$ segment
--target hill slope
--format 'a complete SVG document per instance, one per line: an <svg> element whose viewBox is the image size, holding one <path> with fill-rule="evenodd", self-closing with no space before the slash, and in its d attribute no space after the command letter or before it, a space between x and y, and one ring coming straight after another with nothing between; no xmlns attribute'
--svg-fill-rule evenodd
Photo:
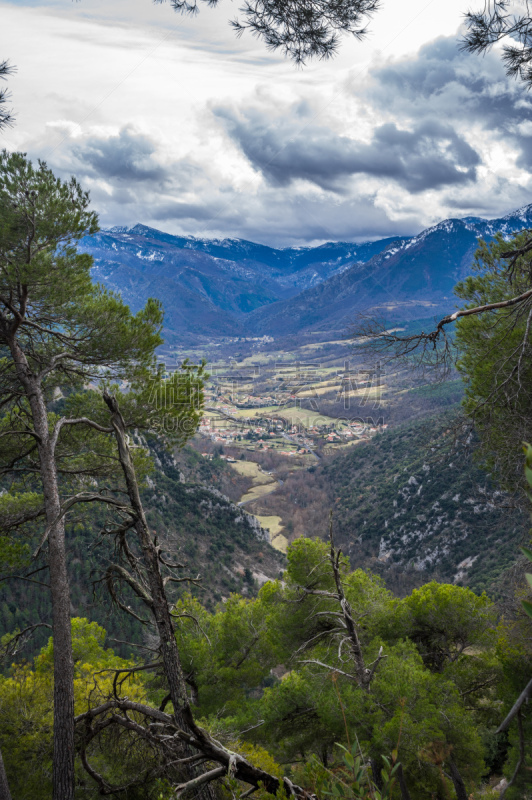
<svg viewBox="0 0 532 800"><path fill-rule="evenodd" d="M390 586L399 589L434 578L446 582L462 582L477 591L490 590L504 570L514 563L518 554L518 546L529 529L529 516L519 511L511 511L505 497L474 461L467 439L454 441L453 413L441 417L405 424L384 433L367 445L357 447L325 468L327 481L334 489L338 537L355 566L363 565L383 574Z"/></svg>
<svg viewBox="0 0 532 800"><path fill-rule="evenodd" d="M300 536L327 537L327 509L333 509L335 539L350 559L353 568L362 567L383 576L389 588L401 596L432 579L465 584L477 591L498 592L497 583L502 573L516 562L519 544L527 540L530 522L528 513L512 510L509 501L474 460L474 443L470 440L469 429L460 428L457 422L459 409L455 408L413 421L406 422L324 459L308 470L297 470L287 477L279 490L248 507L256 514L279 514L286 534L291 540Z"/></svg>
<svg viewBox="0 0 532 800"><path fill-rule="evenodd" d="M478 237L489 237L499 230L508 235L532 224L532 204L495 221L472 218L446 220L416 236L362 243L328 243L319 247L276 249L238 239L211 240L173 236L142 225L105 231L82 241L81 249L94 255L94 278L120 293L133 310L138 310L149 296L159 298L166 308L165 335L168 341L198 341L204 337L270 335L275 337L311 330L342 331L358 312L371 310L391 320L418 319L447 311L454 303L452 292L454 285L469 272Z"/></svg>
<svg viewBox="0 0 532 800"><path fill-rule="evenodd" d="M508 235L532 224L532 204L502 219L489 222L475 218L446 220L414 237L391 242L364 264L355 264L316 286L309 288L297 296L256 310L249 317L248 324L255 332L282 335L296 333L303 330L341 330L346 328L358 312L372 312L392 322L416 319L448 312L454 306L453 287L469 273L479 237L489 238L499 230Z"/></svg>
<svg viewBox="0 0 532 800"><path fill-rule="evenodd" d="M360 244L331 243L315 248L293 248L278 250L243 240L208 240L173 236L142 225L131 228L115 228L84 239L79 250L91 253L95 260L93 278L120 293L135 312L152 296L163 301L166 313L165 324L167 340L171 342L174 336L196 339L203 336L246 336L246 316L255 309L292 296L326 279L356 261L362 263L380 251L390 240Z"/></svg>
<svg viewBox="0 0 532 800"><path fill-rule="evenodd" d="M221 459L209 463L188 446L173 457L158 448L153 450L158 465L142 495L148 521L167 551L175 554L175 560L188 564L185 574L200 577L199 585L168 585L169 596L174 600L186 590L195 595L211 610L219 600L233 592L252 595L266 578L277 578L285 558L269 544L269 538L254 518L232 503L225 494L234 484L234 472ZM108 591L98 583L109 562L114 560L112 543L97 534L107 520L100 509L90 509L81 520L77 518L67 526L68 566L71 584L71 612L73 616L82 616L98 622L117 640L138 643L143 640L144 630L140 623L111 604ZM0 583L0 634L38 622L51 622L51 604L49 593L39 585L21 580L9 579ZM25 655L35 652L48 640L49 632L43 629L37 633L25 650ZM143 617L143 610L131 592L126 601ZM130 648L118 645L117 652L128 655Z"/></svg>

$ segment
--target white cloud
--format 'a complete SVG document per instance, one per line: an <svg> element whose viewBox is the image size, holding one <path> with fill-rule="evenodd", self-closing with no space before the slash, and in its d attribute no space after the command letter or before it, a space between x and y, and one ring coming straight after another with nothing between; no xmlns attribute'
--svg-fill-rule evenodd
<svg viewBox="0 0 532 800"><path fill-rule="evenodd" d="M44 158L62 174L74 173L89 188L103 225L145 223L176 233L244 237L277 245L411 233L448 215L483 214L496 216L528 201L532 155L532 105L519 85L507 82L497 56L480 59L459 54L453 34L461 20L462 0L441 4L410 0L378 13L367 42L346 41L337 59L298 70L248 35L236 40L226 23L233 10L222 2L215 11L204 7L196 19L177 16L168 5L154 5L148 0L58 0L23 2L0 2L8 50L1 53L19 67L10 83L17 115L17 127L0 135L6 147Z"/></svg>

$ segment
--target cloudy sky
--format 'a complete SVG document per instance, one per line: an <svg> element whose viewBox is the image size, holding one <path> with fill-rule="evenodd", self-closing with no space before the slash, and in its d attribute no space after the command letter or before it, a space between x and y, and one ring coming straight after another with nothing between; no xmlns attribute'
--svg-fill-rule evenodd
<svg viewBox="0 0 532 800"><path fill-rule="evenodd" d="M344 38L337 58L298 68L247 34L237 40L227 22L238 14L238 1L221 0L216 10L204 6L196 18L181 17L167 3L155 4L150 0L0 0L1 38L0 59L8 57L18 70L10 82L17 125L0 134L0 146L45 159L60 175L75 174L89 191L103 227L141 222L170 232L202 236L236 236L279 246L335 240L362 240L397 234L411 234L448 216L499 216L532 201L532 95L506 77L496 54L481 58L459 52L460 25L469 0L384 0L364 43Z"/></svg>

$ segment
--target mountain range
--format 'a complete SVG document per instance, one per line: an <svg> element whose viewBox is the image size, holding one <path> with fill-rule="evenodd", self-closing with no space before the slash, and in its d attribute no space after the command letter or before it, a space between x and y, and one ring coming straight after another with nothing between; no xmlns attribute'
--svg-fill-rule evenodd
<svg viewBox="0 0 532 800"><path fill-rule="evenodd" d="M245 337L267 335L276 337L304 332L342 332L362 312L371 312L392 322L421 319L447 312L454 306L453 286L470 272L479 237L490 239L498 230L507 236L532 225L532 203L499 219L490 220L474 217L446 220L412 237L392 237L364 243L331 242L315 247L277 249L240 239L204 239L171 235L141 224L130 227L115 227L81 240L80 249L94 257L93 278L119 293L135 312L151 296L162 300L165 310L165 337L170 344L231 336Z"/></svg>

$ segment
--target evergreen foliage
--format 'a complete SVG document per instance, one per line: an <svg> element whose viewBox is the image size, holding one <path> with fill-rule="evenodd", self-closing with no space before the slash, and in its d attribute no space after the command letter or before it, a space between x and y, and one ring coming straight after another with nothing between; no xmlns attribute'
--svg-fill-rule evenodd
<svg viewBox="0 0 532 800"><path fill-rule="evenodd" d="M474 421L480 440L479 456L504 487L523 496L525 484L520 454L522 442L527 440L532 422L532 410L529 387L532 376L531 300L517 305L459 319L456 326L456 342L459 353L458 368L465 381L465 411ZM499 234L491 244L481 242L475 261L475 274L456 286L456 295L466 301L466 308L503 301L521 294L530 288L530 253L519 256L510 269L501 254L522 249L528 242L529 232L522 232L508 242Z"/></svg>
<svg viewBox="0 0 532 800"><path fill-rule="evenodd" d="M378 578L359 570L352 572L345 557L339 560L344 589L369 667L379 658L369 692L354 679L349 646L335 646L334 619L340 607L334 596L334 579L328 564L328 544L318 540L299 539L291 547L283 580L266 584L254 600L236 595L210 613L191 595L186 595L174 606L178 621L176 637L195 714L217 740L272 774L290 774L293 780L333 798L399 797L400 780L413 800L434 796L455 797L457 773L474 798L482 780L507 759L508 773L515 767L519 743L511 730L508 742L495 735L495 728L515 698L514 690L530 667L530 656L519 642L515 626L500 625L493 603L465 588L432 583L398 601ZM54 646L51 639L31 665L18 663L0 681L0 743L16 797L46 798L49 792L51 666ZM112 688L113 670L121 669L128 686L120 689L131 700L158 705L166 693L158 671L128 672L134 665L104 647L105 632L97 624L75 618L73 625L76 707L80 712L105 700ZM127 782L148 766L149 775L139 796L134 788L123 797L171 797L158 775L155 754L128 735L108 733L91 741L90 760L108 780ZM78 796L97 797L96 789L77 764ZM17 766L22 758L32 769L22 773ZM508 792L508 798L527 796Z"/></svg>
<svg viewBox="0 0 532 800"><path fill-rule="evenodd" d="M365 20L378 9L378 0L301 0L289 3L278 0L260 0L256 2L245 2L240 10L241 20L237 19L231 23L237 34L241 34L247 29L265 42L267 47L272 50L279 49L297 63L304 63L306 59L314 57L323 58L332 57L338 48L340 33L348 33L358 38L362 38L366 32ZM178 11L195 14L199 9L198 0L170 0L172 6ZM216 6L219 0L205 0L211 6Z"/></svg>

